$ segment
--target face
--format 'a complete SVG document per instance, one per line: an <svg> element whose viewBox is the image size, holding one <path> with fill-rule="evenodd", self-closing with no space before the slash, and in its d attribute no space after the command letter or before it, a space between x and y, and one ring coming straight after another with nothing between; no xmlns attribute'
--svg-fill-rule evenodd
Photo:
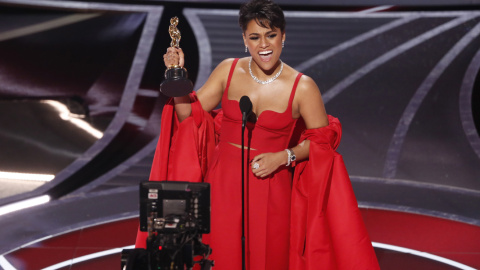
<svg viewBox="0 0 480 270"><path fill-rule="evenodd" d="M277 66L282 50L282 42L285 38L285 33L282 33L280 29L276 28L275 29L265 28L257 24L256 20L252 20L248 23L246 31L243 34L244 42L256 64L263 70L267 72L273 71Z"/></svg>

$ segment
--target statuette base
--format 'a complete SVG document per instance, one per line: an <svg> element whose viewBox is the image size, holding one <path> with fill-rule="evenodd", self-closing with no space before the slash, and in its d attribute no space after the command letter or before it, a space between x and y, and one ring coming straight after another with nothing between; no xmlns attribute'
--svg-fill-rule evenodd
<svg viewBox="0 0 480 270"><path fill-rule="evenodd" d="M193 91L193 83L188 78L188 73L186 69L179 67L173 67L175 68L170 68L166 70L165 75L165 80L161 83L160 88L160 92L165 95L171 97L178 97L187 95Z"/></svg>

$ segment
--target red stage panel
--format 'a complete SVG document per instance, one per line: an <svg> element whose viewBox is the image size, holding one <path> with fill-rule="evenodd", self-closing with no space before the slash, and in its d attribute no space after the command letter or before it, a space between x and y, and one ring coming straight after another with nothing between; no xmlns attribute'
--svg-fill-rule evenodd
<svg viewBox="0 0 480 270"><path fill-rule="evenodd" d="M403 253L391 251L380 249L375 249L376 254L381 268L383 270L458 270L458 268L430 260L425 258Z"/></svg>
<svg viewBox="0 0 480 270"><path fill-rule="evenodd" d="M138 218L118 221L82 229L81 230L60 235L21 249L4 256L12 265L18 269L40 269L68 260L80 257L86 255L110 249L132 245L134 244L138 225ZM118 258L116 267L120 268L120 255L115 256ZM105 259L100 258L95 260L103 265ZM99 266L99 268L89 268L92 269L117 269L111 267L107 268L103 268Z"/></svg>
<svg viewBox="0 0 480 270"><path fill-rule="evenodd" d="M384 243L430 253L456 261L476 268L480 268L480 227L454 221L427 216L400 212L370 209L362 209L362 213L372 241L375 242Z"/></svg>

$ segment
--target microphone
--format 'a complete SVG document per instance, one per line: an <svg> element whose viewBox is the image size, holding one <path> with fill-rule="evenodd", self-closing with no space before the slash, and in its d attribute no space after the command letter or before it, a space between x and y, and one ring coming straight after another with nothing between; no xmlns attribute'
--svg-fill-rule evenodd
<svg viewBox="0 0 480 270"><path fill-rule="evenodd" d="M252 112L252 108L253 106L251 101L249 97L247 96L242 96L239 102L240 109L242 113L242 128L244 131L248 117Z"/></svg>

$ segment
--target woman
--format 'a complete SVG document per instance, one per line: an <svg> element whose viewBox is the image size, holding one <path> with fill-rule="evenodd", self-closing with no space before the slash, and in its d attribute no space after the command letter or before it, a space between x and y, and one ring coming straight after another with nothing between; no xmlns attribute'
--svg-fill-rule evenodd
<svg viewBox="0 0 480 270"><path fill-rule="evenodd" d="M257 121L251 133L250 152L245 155L253 158L250 171L247 175L249 201L245 210L250 213L247 218L247 256L253 269L285 269L288 265L290 195L291 176L290 171L285 165L291 163L288 158L288 140L297 118L302 117L308 129L320 128L329 124L319 90L314 81L306 76L302 76L295 70L282 62L280 58L285 38L285 22L283 13L277 5L268 1L252 1L243 5L240 10L239 24L243 31L244 44L251 56L237 60L228 59L219 64L203 87L197 91L198 100L205 111L211 111L223 100L222 104L224 115L217 158L207 174L206 181L211 182L212 194L212 232L210 241L217 269L227 269L231 265L241 265L240 257L231 255L241 253L241 207L241 180L239 171L231 168L239 168L240 144L239 120L240 114L238 102L242 96L249 96L253 105L253 112ZM190 97L175 98L175 109L180 121L191 115ZM183 63L182 50L171 47L165 56L166 65ZM290 149L298 162L308 157L309 141L305 142ZM229 178L236 179L224 181ZM231 69L233 74L229 76Z"/></svg>
<svg viewBox="0 0 480 270"><path fill-rule="evenodd" d="M304 136L300 143L291 145L290 141L297 125L297 119L301 118L307 130L322 130L329 122L318 87L312 79L300 73L281 61L280 56L286 40L284 15L279 6L269 0L253 0L241 6L239 20L246 51L251 56L240 59L227 59L220 63L203 86L197 92L195 97L189 96L174 98L174 109L180 126L185 124L186 120L199 114L195 107L201 106L204 112L210 112L221 102L224 116L219 120L221 124L219 139L212 158L209 162L204 181L211 183L211 234L205 238L213 250L212 256L215 261L215 269L241 269L242 261L241 166L241 128L242 117L238 102L242 96L248 96L253 104L253 116L250 120L245 131L245 150L246 164L251 164L245 172L245 209L246 261L247 269L317 269L322 263L312 267L307 265L301 257L312 250L316 254L315 248L309 248L305 239L309 231L291 241L304 242L296 246L290 245L292 168L295 164L309 158L310 150L310 140ZM184 55L181 49L170 47L164 57L165 66L184 65ZM329 265L336 265L324 262L324 269L334 269Z"/></svg>

